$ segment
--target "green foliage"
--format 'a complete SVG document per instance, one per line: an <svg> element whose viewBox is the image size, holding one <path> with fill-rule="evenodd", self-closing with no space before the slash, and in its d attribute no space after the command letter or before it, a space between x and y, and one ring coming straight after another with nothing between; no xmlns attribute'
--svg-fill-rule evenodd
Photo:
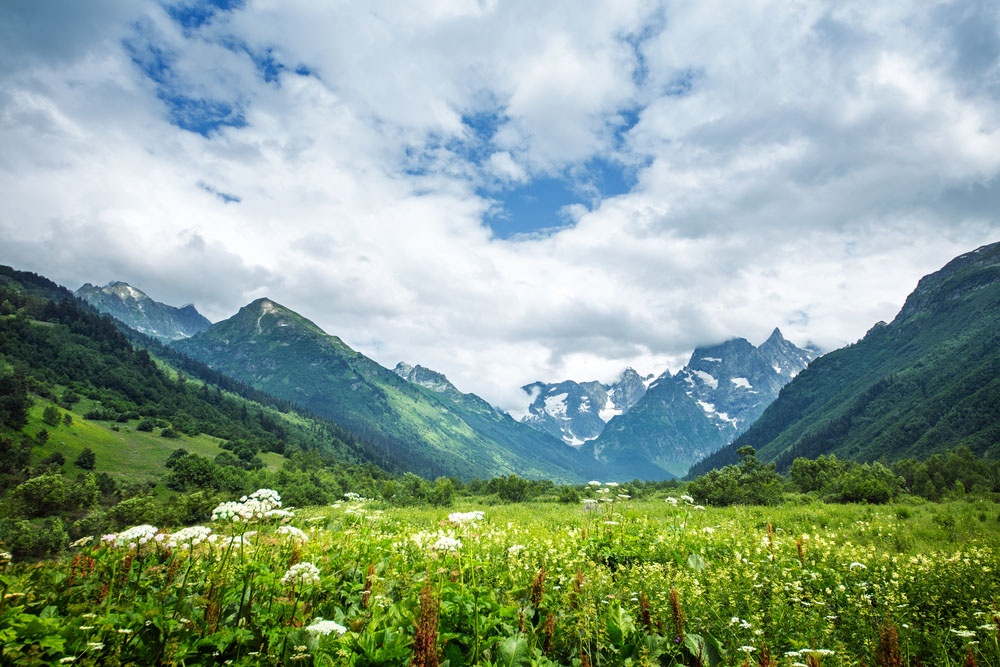
<svg viewBox="0 0 1000 667"><path fill-rule="evenodd" d="M96 456L92 449L88 448L84 448L74 461L74 465L85 470L93 470L96 465Z"/></svg>
<svg viewBox="0 0 1000 667"><path fill-rule="evenodd" d="M782 477L776 473L774 464L765 464L757 460L753 447L745 447L738 451L743 461L738 465L727 466L719 470L713 470L689 484L688 491L698 502L718 506L738 504L747 505L774 505L780 503L783 483Z"/></svg>
<svg viewBox="0 0 1000 667"><path fill-rule="evenodd" d="M61 414L58 408L53 405L49 405L44 409L43 416L43 421L47 424L54 427L59 425L61 421Z"/></svg>

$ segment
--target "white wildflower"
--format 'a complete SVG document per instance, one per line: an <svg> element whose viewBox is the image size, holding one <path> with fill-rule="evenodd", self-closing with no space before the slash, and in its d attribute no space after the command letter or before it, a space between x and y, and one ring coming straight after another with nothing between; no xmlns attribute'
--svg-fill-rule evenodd
<svg viewBox="0 0 1000 667"><path fill-rule="evenodd" d="M452 523L461 524L474 522L484 518L484 511L471 511L463 513L459 512L451 513L448 516L448 521Z"/></svg>
<svg viewBox="0 0 1000 667"><path fill-rule="evenodd" d="M320 635L328 635L332 633L338 635L342 635L347 632L347 628L334 621L321 619L317 618L312 624L306 627L306 630L312 633Z"/></svg>
<svg viewBox="0 0 1000 667"><path fill-rule="evenodd" d="M296 527L288 525L277 527L277 534L287 535L295 539L302 541L308 541L308 536L300 529Z"/></svg>
<svg viewBox="0 0 1000 667"><path fill-rule="evenodd" d="M599 487L603 484L599 481L593 480L588 482L589 487L590 486L594 486Z"/></svg>
<svg viewBox="0 0 1000 667"><path fill-rule="evenodd" d="M193 548L206 541L213 532L210 528L202 526L191 526L180 530L170 535L167 541L167 546L171 548Z"/></svg>
<svg viewBox="0 0 1000 667"><path fill-rule="evenodd" d="M689 504L694 504L694 500L692 496L686 494L681 496L681 500Z"/></svg>
<svg viewBox="0 0 1000 667"><path fill-rule="evenodd" d="M147 543L157 535L158 529L155 527L144 523L143 525L135 526L119 533L115 537L115 544L120 547L136 548Z"/></svg>
<svg viewBox="0 0 1000 667"><path fill-rule="evenodd" d="M432 548L436 551L456 551L462 547L462 542L458 539L442 534L434 544Z"/></svg>
<svg viewBox="0 0 1000 667"><path fill-rule="evenodd" d="M320 571L315 565L309 562L302 562L291 566L286 573L280 580L282 584L290 586L316 584L320 582Z"/></svg>
<svg viewBox="0 0 1000 667"><path fill-rule="evenodd" d="M665 498L665 502L673 506L677 506L679 500L675 497L670 496L670 497Z"/></svg>

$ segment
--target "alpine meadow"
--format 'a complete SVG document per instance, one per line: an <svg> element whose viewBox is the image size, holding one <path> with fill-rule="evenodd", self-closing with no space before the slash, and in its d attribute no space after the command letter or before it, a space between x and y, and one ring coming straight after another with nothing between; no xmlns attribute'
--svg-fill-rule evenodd
<svg viewBox="0 0 1000 667"><path fill-rule="evenodd" d="M0 0L0 660L9 667L1000 667L1000 5L994 0L698 0L382 0L378 3L295 0Z"/></svg>

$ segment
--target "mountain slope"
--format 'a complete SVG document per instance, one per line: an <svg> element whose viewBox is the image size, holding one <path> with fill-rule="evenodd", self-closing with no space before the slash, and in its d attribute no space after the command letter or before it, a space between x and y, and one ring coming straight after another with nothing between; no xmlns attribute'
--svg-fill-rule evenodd
<svg viewBox="0 0 1000 667"><path fill-rule="evenodd" d="M860 342L820 357L783 389L778 399L747 432L724 449L692 468L692 476L736 461L736 449L746 445L755 447L759 458L787 468L796 456L814 458L822 453L862 461L920 458L966 444L976 455L1000 455L1000 243L988 245L954 259L940 270L921 279L892 323L875 325Z"/></svg>
<svg viewBox="0 0 1000 667"><path fill-rule="evenodd" d="M174 347L218 370L342 424L387 454L406 462L410 470L426 476L452 475L465 479L511 474L577 482L587 476L589 463L553 439L524 427L473 395L442 393L410 382L354 350L303 317L267 299L258 299L230 318L189 339L175 342Z"/></svg>
<svg viewBox="0 0 1000 667"><path fill-rule="evenodd" d="M193 305L188 305L178 308L155 301L139 290L123 282L112 282L100 288L88 283L79 288L74 294L101 312L111 315L133 329L162 342L168 342L189 337L208 328L212 323L197 311Z"/></svg>
<svg viewBox="0 0 1000 667"><path fill-rule="evenodd" d="M776 397L781 388L808 364L815 355L814 351L799 348L783 338L777 328L758 348L740 337L717 345L697 348L684 368L675 375L666 373L649 386L644 397L628 412L611 420L589 449L597 459L629 471L635 476L650 470L665 471L669 477L683 475L691 464L720 449L753 423Z"/></svg>

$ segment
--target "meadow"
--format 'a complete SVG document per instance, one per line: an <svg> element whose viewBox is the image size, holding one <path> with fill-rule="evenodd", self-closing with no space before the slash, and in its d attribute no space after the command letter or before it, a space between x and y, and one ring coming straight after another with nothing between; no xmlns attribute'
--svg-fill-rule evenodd
<svg viewBox="0 0 1000 667"><path fill-rule="evenodd" d="M480 506L460 497L452 508L394 508L353 496L331 506L290 509L270 489L218 506L210 523L173 530L146 525L78 540L63 558L35 563L12 561L0 553L0 663L14 665L581 665L763 665L767 666L926 665L1000 666L1000 506L987 501L909 502L880 506L788 502L780 507L702 508L677 492L632 499L622 487L591 485L582 503L543 502Z"/></svg>

